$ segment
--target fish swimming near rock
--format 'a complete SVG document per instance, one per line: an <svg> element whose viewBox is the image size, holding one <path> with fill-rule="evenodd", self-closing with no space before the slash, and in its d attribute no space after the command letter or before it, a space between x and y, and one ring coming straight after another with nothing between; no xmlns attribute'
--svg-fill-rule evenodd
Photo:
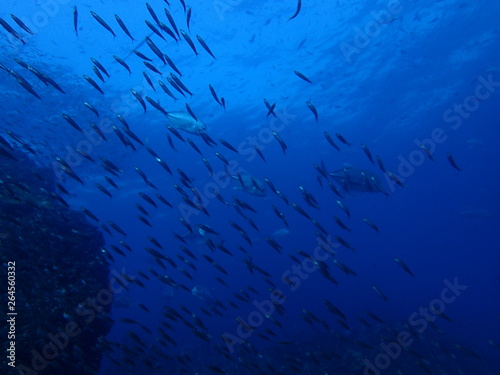
<svg viewBox="0 0 500 375"><path fill-rule="evenodd" d="M388 194L383 187L377 175L368 170L355 168L353 165L344 164L342 169L329 173L330 176L347 192L357 191L362 192L380 192L388 196Z"/></svg>
<svg viewBox="0 0 500 375"><path fill-rule="evenodd" d="M173 127L177 129L181 129L187 132L198 135L200 130L202 131L206 130L206 125L202 122L193 118L190 114L183 112L168 112L167 116L169 120Z"/></svg>

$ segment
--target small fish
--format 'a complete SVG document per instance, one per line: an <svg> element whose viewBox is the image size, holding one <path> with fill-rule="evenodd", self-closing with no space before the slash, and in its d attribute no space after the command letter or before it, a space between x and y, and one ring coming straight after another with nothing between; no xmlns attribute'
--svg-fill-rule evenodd
<svg viewBox="0 0 500 375"><path fill-rule="evenodd" d="M187 93L193 96L193 94L182 82L179 77L172 73L170 73L170 75L174 82L183 90Z"/></svg>
<svg viewBox="0 0 500 375"><path fill-rule="evenodd" d="M177 100L177 99L168 88L160 79L158 82L163 91L172 98L175 100L173 101Z"/></svg>
<svg viewBox="0 0 500 375"><path fill-rule="evenodd" d="M119 173L123 173L123 170L122 170L115 165L114 163L109 160L105 158L101 157L101 162L102 160L103 164L107 166L113 170Z"/></svg>
<svg viewBox="0 0 500 375"><path fill-rule="evenodd" d="M295 12L289 19L289 21L293 19L298 16L299 12L300 14L301 6L301 0L298 0L297 7Z"/></svg>
<svg viewBox="0 0 500 375"><path fill-rule="evenodd" d="M430 150L424 145L420 145L419 147L424 151L429 158L430 160L435 161L435 160Z"/></svg>
<svg viewBox="0 0 500 375"><path fill-rule="evenodd" d="M213 97L218 104L222 105L219 99L215 90L211 84L209 84L209 89Z"/></svg>
<svg viewBox="0 0 500 375"><path fill-rule="evenodd" d="M163 196L158 193L157 192L156 196L160 202L161 202L171 208L173 207L171 203L166 200Z"/></svg>
<svg viewBox="0 0 500 375"><path fill-rule="evenodd" d="M281 253L282 247L272 238L268 237L264 237L265 241L274 249L279 253Z"/></svg>
<svg viewBox="0 0 500 375"><path fill-rule="evenodd" d="M312 220L312 218L308 215L306 211L299 206L293 202L292 203L292 207L298 212L302 215L310 220Z"/></svg>
<svg viewBox="0 0 500 375"><path fill-rule="evenodd" d="M336 202L339 207L345 212L348 218L350 218L350 212L349 210L341 201L337 200Z"/></svg>
<svg viewBox="0 0 500 375"><path fill-rule="evenodd" d="M272 105L271 106L269 102L265 97L264 99L264 103L267 109L268 109L268 113L266 117L267 117L271 114L273 114L274 117L277 117L275 111L274 113L275 106L276 108L276 103L275 103Z"/></svg>
<svg viewBox="0 0 500 375"><path fill-rule="evenodd" d="M334 235L334 238L343 246L353 251L357 250L346 241L341 237L337 235Z"/></svg>
<svg viewBox="0 0 500 375"><path fill-rule="evenodd" d="M172 172L168 165L161 159L158 157L157 156L156 160L160 165L161 166L171 175L172 175Z"/></svg>
<svg viewBox="0 0 500 375"><path fill-rule="evenodd" d="M181 76L182 76L181 72L180 71L173 62L168 55L164 54L164 57L167 62L167 63L175 72Z"/></svg>
<svg viewBox="0 0 500 375"><path fill-rule="evenodd" d="M119 57L115 55L113 55L113 58L129 72L130 75L131 73L130 67L126 64L124 60L123 60Z"/></svg>
<svg viewBox="0 0 500 375"><path fill-rule="evenodd" d="M276 103L271 104L268 110L268 114L267 112L266 118L269 117L270 114L273 114L276 118L276 115L274 111L276 107Z"/></svg>
<svg viewBox="0 0 500 375"><path fill-rule="evenodd" d="M412 276L414 277L415 275L413 273L405 263L398 258L396 256L394 259L397 264L406 272Z"/></svg>
<svg viewBox="0 0 500 375"><path fill-rule="evenodd" d="M296 70L293 72L300 78L307 82L312 84L312 81L310 79L300 72Z"/></svg>
<svg viewBox="0 0 500 375"><path fill-rule="evenodd" d="M188 112L195 121L199 121L198 120L194 113L190 107L188 103L185 104L185 105Z"/></svg>
<svg viewBox="0 0 500 375"><path fill-rule="evenodd" d="M146 100L156 109L161 112L166 116L168 116L168 112L157 102L148 96L145 96Z"/></svg>
<svg viewBox="0 0 500 375"><path fill-rule="evenodd" d="M146 105L143 99L140 95L141 94L137 93L134 89L131 89L131 91L133 95L138 101L141 105L143 108L145 113L147 110Z"/></svg>
<svg viewBox="0 0 500 375"><path fill-rule="evenodd" d="M254 148L257 153L262 159L265 163L266 161L266 160L262 152L258 146L254 146Z"/></svg>
<svg viewBox="0 0 500 375"><path fill-rule="evenodd" d="M160 75L162 75L162 72L155 67L155 66L150 63L146 61L143 61L143 63L147 68L156 73Z"/></svg>
<svg viewBox="0 0 500 375"><path fill-rule="evenodd" d="M373 313L369 311L366 311L366 313L369 317L378 322L382 324L385 324L383 320Z"/></svg>
<svg viewBox="0 0 500 375"><path fill-rule="evenodd" d="M206 158L202 157L202 160L204 164L208 170L210 175L213 175L213 170L210 164Z"/></svg>
<svg viewBox="0 0 500 375"><path fill-rule="evenodd" d="M89 103L84 101L83 104L90 110L98 117L99 117L99 114L97 110Z"/></svg>
<svg viewBox="0 0 500 375"><path fill-rule="evenodd" d="M166 40L161 33L150 21L146 20L145 21L145 22L148 27L151 30L162 39L166 41Z"/></svg>
<svg viewBox="0 0 500 375"><path fill-rule="evenodd" d="M148 37L146 37L146 42L149 47L160 59L165 65L166 63L166 62L164 58L164 54L161 51L152 40Z"/></svg>
<svg viewBox="0 0 500 375"><path fill-rule="evenodd" d="M139 192L140 197L146 201L146 202L150 204L154 207L157 208L157 206L153 199L146 194L142 192Z"/></svg>
<svg viewBox="0 0 500 375"><path fill-rule="evenodd" d="M169 11L165 8L164 11L166 16L169 21L169 22L174 30L178 37L180 37L179 32L179 31L173 18ZM185 4L184 6L184 11L186 11ZM182 29L181 32L182 34Z"/></svg>
<svg viewBox="0 0 500 375"><path fill-rule="evenodd" d="M341 134L337 133L336 134L337 138L343 143L347 145L347 146L351 146L351 145Z"/></svg>
<svg viewBox="0 0 500 375"><path fill-rule="evenodd" d="M459 171L462 169L456 164L456 163L452 155L450 154L452 153L447 152L447 158L449 162L452 166L453 167Z"/></svg>
<svg viewBox="0 0 500 375"><path fill-rule="evenodd" d="M119 188L116 184L109 176L105 176L106 181L113 187L117 189L119 189Z"/></svg>
<svg viewBox="0 0 500 375"><path fill-rule="evenodd" d="M105 81L101 73L98 68L94 65L93 64L92 68L97 77L104 83Z"/></svg>
<svg viewBox="0 0 500 375"><path fill-rule="evenodd" d="M339 151L340 151L340 148L336 144L331 137L328 132L325 131L324 134L325 137L330 144L331 145L336 149Z"/></svg>
<svg viewBox="0 0 500 375"><path fill-rule="evenodd" d="M97 83L90 77L84 74L83 76L86 81L90 84L97 90L102 94L104 94L104 93Z"/></svg>
<svg viewBox="0 0 500 375"><path fill-rule="evenodd" d="M107 141L107 140L102 131L95 123L91 122L90 123L90 124L92 128L103 140Z"/></svg>
<svg viewBox="0 0 500 375"><path fill-rule="evenodd" d="M168 124L166 126L168 130L174 134L177 138L183 142L185 142L185 141L181 134L172 126Z"/></svg>
<svg viewBox="0 0 500 375"><path fill-rule="evenodd" d="M95 215L90 212L90 211L83 207L81 207L81 211L90 218L98 222L99 220Z"/></svg>
<svg viewBox="0 0 500 375"><path fill-rule="evenodd" d="M351 229L346 226L337 216L334 216L334 221L342 228L348 231L351 231Z"/></svg>
<svg viewBox="0 0 500 375"><path fill-rule="evenodd" d="M77 130L77 131L82 132L82 130L78 124L68 115L64 113L61 113L61 115L71 126Z"/></svg>
<svg viewBox="0 0 500 375"><path fill-rule="evenodd" d="M182 35L195 54L198 55L198 53L195 46L193 42L189 36L185 31L181 29L180 31Z"/></svg>
<svg viewBox="0 0 500 375"><path fill-rule="evenodd" d="M115 33L114 32L110 26L96 13L93 11L91 11L92 16L96 19L98 23L106 29L115 37L116 37Z"/></svg>
<svg viewBox="0 0 500 375"><path fill-rule="evenodd" d="M146 6L150 14L154 20L157 24L160 22L156 14L153 9L149 3L146 3Z"/></svg>
<svg viewBox="0 0 500 375"><path fill-rule="evenodd" d="M133 53L137 55L140 58L147 61L151 62L153 60L151 59L140 52L136 50L133 50Z"/></svg>
<svg viewBox="0 0 500 375"><path fill-rule="evenodd" d="M151 79L146 72L143 72L143 77L144 77L146 81L150 86L153 90L154 91L156 92L156 90L151 80Z"/></svg>
<svg viewBox="0 0 500 375"><path fill-rule="evenodd" d="M178 42L178 40L176 34L166 25L162 22L159 22L158 27L159 25L160 29L166 33L173 39L177 42Z"/></svg>
<svg viewBox="0 0 500 375"><path fill-rule="evenodd" d="M387 296L380 291L376 286L372 286L372 288L375 292L376 293L385 301L387 302L388 300Z"/></svg>
<svg viewBox="0 0 500 375"><path fill-rule="evenodd" d="M78 37L78 11L76 6L74 6L73 13L73 23L75 32Z"/></svg>
<svg viewBox="0 0 500 375"><path fill-rule="evenodd" d="M379 232L379 229L373 222L366 218L362 218L363 222L364 222L372 228L377 232Z"/></svg>
<svg viewBox="0 0 500 375"><path fill-rule="evenodd" d="M120 17L116 14L115 13L115 18L117 22L122 29L129 38L133 41L135 40L129 31L127 27Z"/></svg>
<svg viewBox="0 0 500 375"><path fill-rule="evenodd" d="M184 12L186 12L186 5L184 0L180 0L180 2L183 7ZM167 2L168 4L168 1Z"/></svg>
<svg viewBox="0 0 500 375"><path fill-rule="evenodd" d="M182 96L186 97L186 96L183 90L176 84L172 78L168 77L166 77L167 80L175 90L179 92Z"/></svg>
<svg viewBox="0 0 500 375"><path fill-rule="evenodd" d="M221 154L219 152L215 152L215 154L225 165L229 166L229 161Z"/></svg>
<svg viewBox="0 0 500 375"><path fill-rule="evenodd" d="M223 139L219 139L220 143L227 148L236 153L238 153L238 150L235 148L233 146Z"/></svg>
<svg viewBox="0 0 500 375"><path fill-rule="evenodd" d="M308 101L309 102L306 102L307 105L311 111L314 115L317 123L318 119L318 113L315 107L312 103Z"/></svg>
<svg viewBox="0 0 500 375"><path fill-rule="evenodd" d="M23 88L34 96L41 100L41 98L36 92L33 88L31 84L18 74L13 71L10 71L11 75L13 75L15 78L18 84L22 86Z"/></svg>
<svg viewBox="0 0 500 375"><path fill-rule="evenodd" d="M110 197L112 197L112 194L104 187L98 183L95 183L96 187L105 194L109 196Z"/></svg>
<svg viewBox="0 0 500 375"><path fill-rule="evenodd" d="M0 25L15 38L22 42L22 44L26 44L26 43L22 38L6 21L1 18L0 19Z"/></svg>
<svg viewBox="0 0 500 375"><path fill-rule="evenodd" d="M189 33L190 31L190 23L192 11L190 7L187 9L186 16L186 23Z"/></svg>
<svg viewBox="0 0 500 375"><path fill-rule="evenodd" d="M380 169L385 173L386 173L386 170L381 158L378 154L376 158Z"/></svg>
<svg viewBox="0 0 500 375"><path fill-rule="evenodd" d="M407 186L396 176L396 175L389 171L385 171L386 175L390 177L396 184L404 188Z"/></svg>
<svg viewBox="0 0 500 375"><path fill-rule="evenodd" d="M18 17L13 14L10 14L12 19L16 22L16 24L29 34L31 35L35 35Z"/></svg>
<svg viewBox="0 0 500 375"><path fill-rule="evenodd" d="M287 146L286 144L278 133L274 131L271 132L280 145L284 154L285 154L286 148L287 150Z"/></svg>
<svg viewBox="0 0 500 375"><path fill-rule="evenodd" d="M372 164L374 164L374 161L371 153L367 146L364 144L361 145L361 146L366 155Z"/></svg>
<svg viewBox="0 0 500 375"><path fill-rule="evenodd" d="M202 36L196 35L197 38L201 46L215 59L217 59L216 58L206 43L201 37Z"/></svg>

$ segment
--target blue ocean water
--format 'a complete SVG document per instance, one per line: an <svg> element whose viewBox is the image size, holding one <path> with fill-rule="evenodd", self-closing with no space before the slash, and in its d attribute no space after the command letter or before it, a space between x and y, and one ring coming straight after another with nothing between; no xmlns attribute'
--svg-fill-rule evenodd
<svg viewBox="0 0 500 375"><path fill-rule="evenodd" d="M51 359L42 350L51 339L27 341L27 360L18 361L18 373L27 373L34 348L47 360L39 373L70 374L87 361L86 349L97 348L102 357L86 373L214 374L296 373L307 374L498 374L500 340L499 165L498 99L500 83L498 3L449 1L253 1L245 0L109 2L42 0L27 4L6 0L0 14L19 37L0 27L2 77L1 134L13 148L50 172L69 194L54 189L74 211L89 210L99 221L83 216L103 234L105 253L97 248L96 255L109 264L111 303L87 289L94 279L83 277L78 289L66 288L111 323L94 342L75 337ZM64 320L85 316L78 304L67 303ZM38 78L23 62L57 82L64 93ZM164 64L148 44L147 38L174 62ZM207 127L202 133L179 128L201 122ZM18 307L19 314L36 313L36 303ZM148 68L134 50L144 54L161 74ZM79 323L83 330L98 331L92 320ZM70 273L93 273L77 262ZM103 167L107 160L118 167L114 175ZM119 26L114 15L121 17L133 39ZM171 73L187 87L177 91ZM55 300L49 283L45 303ZM62 114L70 116L81 130L70 125ZM108 222L116 223L126 234L117 233ZM162 34L162 39L145 23L145 19ZM208 86L225 102L219 105ZM181 141L166 125L178 128ZM131 90L145 101L146 112ZM80 257L68 246L67 257ZM162 89L159 80L169 89L175 100ZM181 112L183 125L171 117ZM140 192L153 199L154 206L141 197ZM143 145L122 129L128 127ZM23 30L12 13L33 33ZM86 298L99 298L93 308ZM153 107L154 100L170 117ZM90 125L102 129L106 141ZM298 212L292 204L300 206L309 217ZM144 72L150 77L154 89L145 81ZM92 60L102 63L109 77ZM224 141L236 148L238 153L223 145ZM155 21L147 3L163 25ZM160 193L172 207L159 201ZM179 34L163 9L171 15ZM361 145L371 152L372 163ZM331 146L325 131L339 149ZM171 174L158 163L166 162ZM102 94L84 76L91 78ZM125 62L131 73L114 56Z"/></svg>

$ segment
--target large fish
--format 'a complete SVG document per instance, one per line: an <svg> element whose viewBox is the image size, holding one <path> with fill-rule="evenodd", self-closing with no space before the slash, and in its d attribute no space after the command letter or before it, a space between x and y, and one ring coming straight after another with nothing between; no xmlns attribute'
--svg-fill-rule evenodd
<svg viewBox="0 0 500 375"><path fill-rule="evenodd" d="M205 131L206 127L204 123L198 120L195 120L190 114L183 112L168 112L167 116L171 123L173 127L177 129L181 129L187 132L198 135L200 130Z"/></svg>
<svg viewBox="0 0 500 375"><path fill-rule="evenodd" d="M368 170L363 169L359 169L347 164L341 169L328 174L347 192L353 191L368 192L380 192L388 196L388 194L383 187L377 175Z"/></svg>

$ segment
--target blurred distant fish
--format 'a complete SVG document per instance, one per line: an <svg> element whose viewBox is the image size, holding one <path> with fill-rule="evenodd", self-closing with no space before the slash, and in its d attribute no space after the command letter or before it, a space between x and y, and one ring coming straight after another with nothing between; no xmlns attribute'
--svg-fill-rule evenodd
<svg viewBox="0 0 500 375"><path fill-rule="evenodd" d="M318 119L318 114L317 110L313 104L309 101L305 103L307 104L307 105L311 111L314 115L317 123Z"/></svg>
<svg viewBox="0 0 500 375"><path fill-rule="evenodd" d="M341 185L344 190L348 192L352 191L371 192L381 192L388 195L384 189L378 177L370 171L356 168L350 165L345 164L343 169L335 171L329 174L335 181Z"/></svg>
<svg viewBox="0 0 500 375"><path fill-rule="evenodd" d="M73 12L73 19L74 29L77 36L78 36L78 11L76 6L75 5Z"/></svg>
<svg viewBox="0 0 500 375"><path fill-rule="evenodd" d="M199 134L197 130L206 130L206 127L204 123L198 120L196 120L189 114L185 112L168 112L167 116L174 128L183 130L190 133L195 134Z"/></svg>
<svg viewBox="0 0 500 375"><path fill-rule="evenodd" d="M301 0L298 0L297 7L295 12L289 19L289 21L293 19L298 16L299 12L300 14L301 6Z"/></svg>
<svg viewBox="0 0 500 375"><path fill-rule="evenodd" d="M452 155L448 151L447 156L447 158L449 162L453 167L459 171L462 169L456 164L456 163Z"/></svg>
<svg viewBox="0 0 500 375"><path fill-rule="evenodd" d="M266 194L265 185L259 180L245 171L241 171L237 176L231 176L233 179L238 181L234 189L242 190L256 196L265 196Z"/></svg>

